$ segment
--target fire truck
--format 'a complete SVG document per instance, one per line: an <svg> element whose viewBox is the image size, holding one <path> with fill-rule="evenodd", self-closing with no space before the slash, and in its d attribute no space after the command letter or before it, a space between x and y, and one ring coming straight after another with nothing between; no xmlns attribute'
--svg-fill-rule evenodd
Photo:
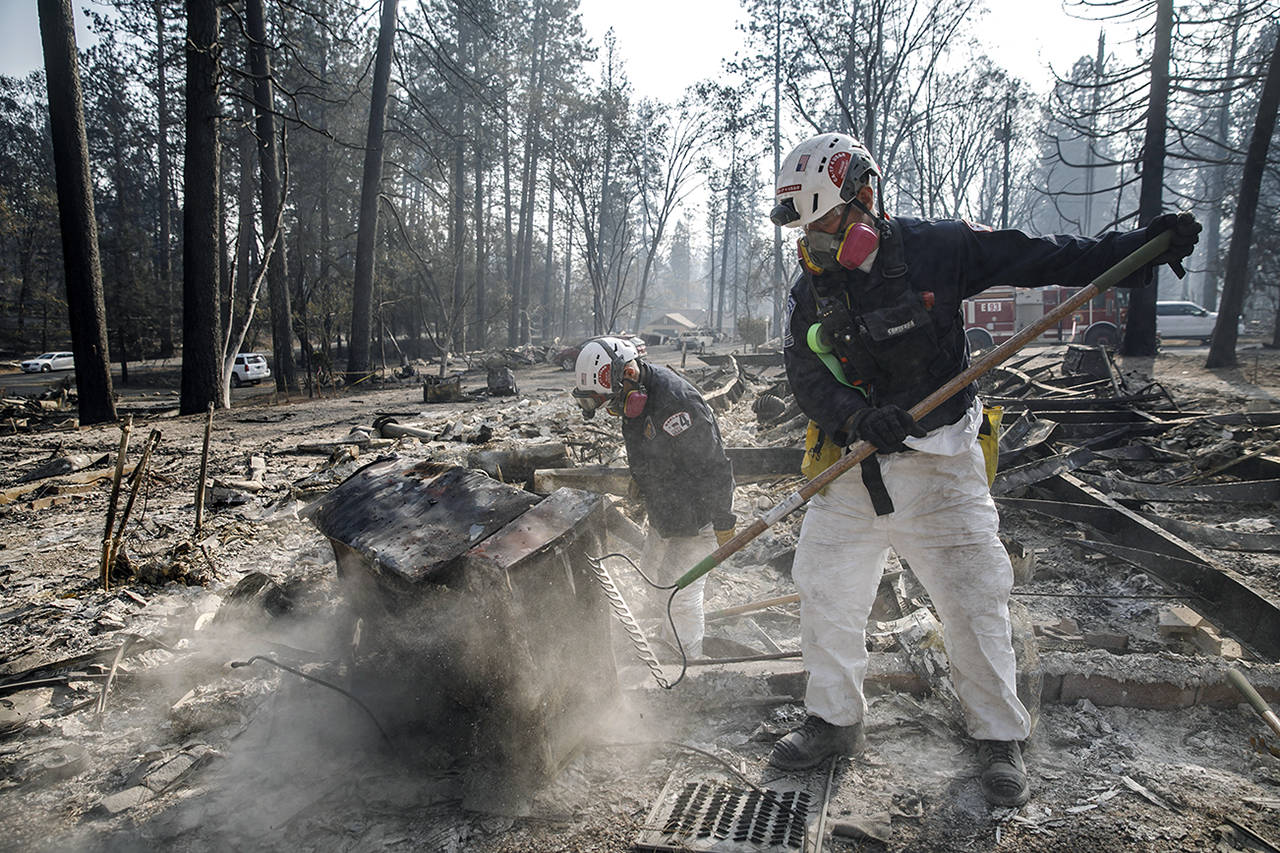
<svg viewBox="0 0 1280 853"><path fill-rule="evenodd" d="M983 349L1002 343L1020 330L1032 324L1076 293L1080 289L1057 286L1038 288L1019 288L1011 286L1002 286L989 289L978 296L964 301L963 306L966 335L971 350ZM1120 293L1113 288L1098 296L1040 336L1040 340L1114 346L1119 344L1127 307L1127 292Z"/></svg>

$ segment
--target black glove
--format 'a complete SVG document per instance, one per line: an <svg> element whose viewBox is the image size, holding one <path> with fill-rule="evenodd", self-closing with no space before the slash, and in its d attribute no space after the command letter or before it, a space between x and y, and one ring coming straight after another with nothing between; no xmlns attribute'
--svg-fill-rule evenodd
<svg viewBox="0 0 1280 853"><path fill-rule="evenodd" d="M876 447L880 452L893 452L905 450L904 439L909 436L924 437L928 432L914 420L910 413L893 404L884 406L862 409L853 414L846 422L843 431L849 443L856 439L864 440Z"/></svg>
<svg viewBox="0 0 1280 853"><path fill-rule="evenodd" d="M1197 243L1202 226L1189 211L1177 214L1169 213L1157 216L1146 226L1145 235L1147 242L1167 230L1171 233L1169 248L1152 262L1152 266L1167 264L1178 278L1186 277L1182 261L1191 254Z"/></svg>

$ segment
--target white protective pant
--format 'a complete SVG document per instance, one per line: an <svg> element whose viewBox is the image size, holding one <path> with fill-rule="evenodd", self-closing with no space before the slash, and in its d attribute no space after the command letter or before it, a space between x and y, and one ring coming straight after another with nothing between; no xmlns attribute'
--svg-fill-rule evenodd
<svg viewBox="0 0 1280 853"><path fill-rule="evenodd" d="M792 575L801 597L802 654L809 677L805 703L809 712L835 725L851 725L863 719L866 708L863 685L868 659L864 633L890 546L905 560L925 587L941 619L954 686L964 708L969 734L976 739L1023 740L1030 734L1030 717L1016 695L1016 663L1012 645L1008 606L1013 570L998 535L998 514L990 496L981 448L972 438L942 449L960 451L952 456L920 451L878 455L885 485L895 511L877 518L857 467L834 481L810 502L801 529Z"/></svg>
<svg viewBox="0 0 1280 853"><path fill-rule="evenodd" d="M666 585L674 582L702 559L716 549L716 542L709 525L695 536L664 538L649 527L641 558L641 567L654 582ZM687 658L701 657L704 632L704 601L706 576L704 576L676 593L671 606L671 618ZM661 609L662 635L668 642L675 643L671 635L671 625L666 618L666 604L671 595L671 590L657 590L649 588L650 601Z"/></svg>

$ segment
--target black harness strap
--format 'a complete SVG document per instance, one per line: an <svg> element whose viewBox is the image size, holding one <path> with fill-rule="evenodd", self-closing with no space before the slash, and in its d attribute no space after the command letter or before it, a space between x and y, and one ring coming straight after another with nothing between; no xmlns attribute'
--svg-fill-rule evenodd
<svg viewBox="0 0 1280 853"><path fill-rule="evenodd" d="M894 506L883 481L881 469L877 457L873 454L861 463L861 475L863 484L867 489L877 516L882 516L890 514L894 511Z"/></svg>

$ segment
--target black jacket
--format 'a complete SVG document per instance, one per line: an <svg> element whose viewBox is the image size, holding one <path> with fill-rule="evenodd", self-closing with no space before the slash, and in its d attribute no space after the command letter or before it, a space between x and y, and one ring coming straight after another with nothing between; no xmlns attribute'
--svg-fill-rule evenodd
<svg viewBox="0 0 1280 853"><path fill-rule="evenodd" d="M639 487L652 527L663 537L692 536L710 522L717 531L733 528L736 519L732 511L733 475L713 414L697 389L663 365L643 365L643 383L649 396L643 412L636 418L623 418L622 428L631 472Z"/></svg>
<svg viewBox="0 0 1280 853"><path fill-rule="evenodd" d="M912 291L933 293L929 314L939 341L963 341L962 301L996 285L1037 287L1053 285L1084 286L1146 241L1145 231L1109 233L1098 239L1072 236L1035 237L1014 229L994 231L960 221L930 221L901 217L895 219ZM967 349L960 344L922 386L909 389L870 388L870 396L839 383L806 343L807 332L816 319L814 288L825 294L844 290L857 313L859 288L869 288L887 255L882 247L870 274L856 270L812 276L803 271L790 293L784 325L784 355L789 382L802 410L829 435L842 442L839 430L856 410L889 402L909 408L967 367ZM957 420L963 408L944 405L922 423L929 429ZM1138 287L1151 279L1148 267L1120 285Z"/></svg>

